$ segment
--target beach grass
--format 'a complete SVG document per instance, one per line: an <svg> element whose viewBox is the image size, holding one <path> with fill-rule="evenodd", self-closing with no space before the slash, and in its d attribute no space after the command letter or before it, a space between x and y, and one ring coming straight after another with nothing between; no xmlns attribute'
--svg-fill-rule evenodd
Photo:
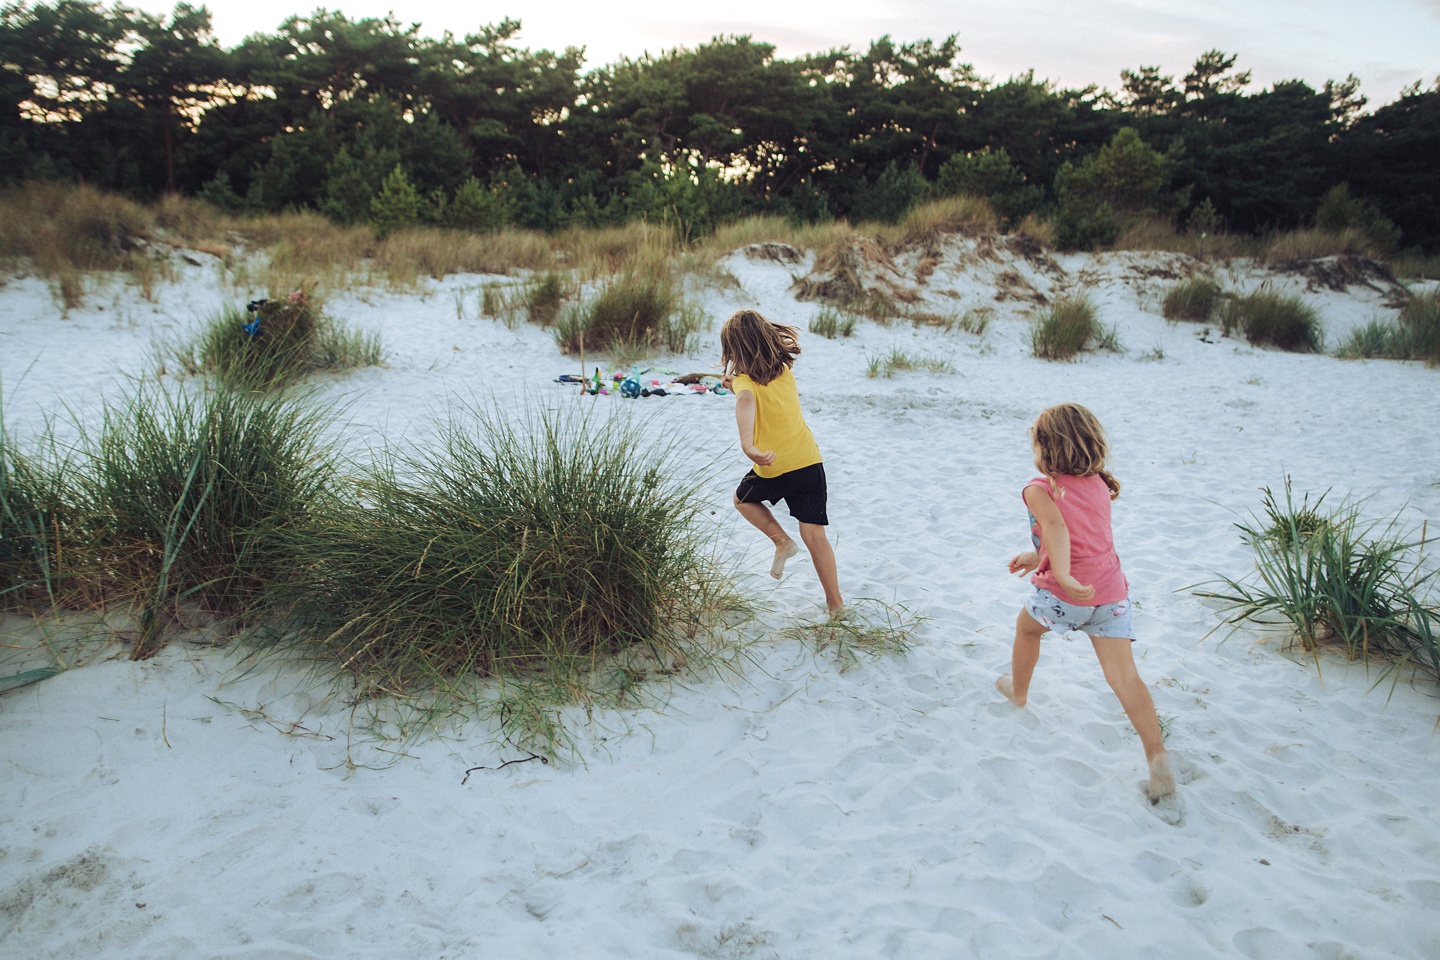
<svg viewBox="0 0 1440 960"><path fill-rule="evenodd" d="M1309 652L1325 644L1338 644L1349 658L1387 662L1389 671L1410 666L1440 681L1440 610L1433 595L1437 570L1425 566L1426 531L1407 530L1398 516L1381 520L1365 520L1358 502L1345 502L1329 508L1324 493L1312 503L1307 494L1297 503L1288 478L1282 494L1264 489L1261 514L1236 525L1255 555L1255 571L1243 578L1223 577L1196 590L1225 604L1228 624L1254 623L1265 626L1286 622L1296 640Z"/></svg>
<svg viewBox="0 0 1440 960"><path fill-rule="evenodd" d="M641 355L650 347L672 340L668 327L682 303L679 289L667 270L636 270L621 274L604 283L593 297L565 313L555 328L556 341L563 353L571 355L586 351L618 350L628 356Z"/></svg>
<svg viewBox="0 0 1440 960"><path fill-rule="evenodd" d="M1336 355L1344 359L1380 358L1402 360L1424 360L1428 366L1440 365L1440 291L1432 290L1425 293L1410 296L1402 307L1395 323L1372 320L1362 327L1355 329L1338 349Z"/></svg>
<svg viewBox="0 0 1440 960"><path fill-rule="evenodd" d="M125 398L105 405L99 435L81 435L80 507L67 534L72 554L65 562L67 599L98 607L130 605L140 612L141 629L132 654L139 659L159 648L169 615L184 605L225 617L242 617L257 610L266 591L296 564L283 533L302 527L326 497L336 471L335 459L322 437L330 415L310 397L268 395L222 388L166 390L146 385Z"/></svg>
<svg viewBox="0 0 1440 960"><path fill-rule="evenodd" d="M361 696L423 692L480 706L511 695L557 704L598 697L619 663L653 675L703 660L720 639L726 612L742 606L722 571L715 546L698 528L711 503L701 493L705 469L684 476L683 437L650 442L635 419L536 408L517 415L460 404L439 424L435 446L390 453L347 486L344 495L307 525L287 528L289 548L307 559L280 588L291 617L328 659L353 676ZM523 739L554 749L554 728L530 724ZM470 684L479 679L497 683L481 697Z"/></svg>
<svg viewBox="0 0 1440 960"><path fill-rule="evenodd" d="M1268 344L1291 352L1319 352L1323 347L1323 334L1318 312L1297 296L1280 293L1263 286L1258 290L1245 294L1236 294L1223 301L1219 310L1220 323L1225 334L1242 333L1250 344Z"/></svg>
<svg viewBox="0 0 1440 960"><path fill-rule="evenodd" d="M194 339L172 346L162 360L173 360L186 374L209 374L233 388L265 390L284 387L315 371L334 371L382 364L385 352L377 336L340 325L323 314L323 305L311 294L302 290L253 302L246 309L230 308L209 320Z"/></svg>
<svg viewBox="0 0 1440 960"><path fill-rule="evenodd" d="M22 450L0 417L0 609L24 608L37 590L48 598L55 587L62 547L58 538L62 523L68 525L75 497L67 485L74 472L56 458ZM42 451L55 452L55 445L45 437L40 444Z"/></svg>
<svg viewBox="0 0 1440 960"><path fill-rule="evenodd" d="M1207 323L1212 321L1223 299L1222 288L1214 281L1204 277L1194 277L1178 282L1166 290L1162 305L1162 316L1173 323L1180 321Z"/></svg>
<svg viewBox="0 0 1440 960"><path fill-rule="evenodd" d="M876 657L888 655L903 655L910 647L917 632L930 618L914 612L902 605L894 605L870 598L859 598L848 604L842 614L798 618L780 631L780 637L799 641L811 647L818 653L832 652L844 671L860 663L861 656Z"/></svg>
<svg viewBox="0 0 1440 960"><path fill-rule="evenodd" d="M1032 354L1038 358L1050 360L1070 360L1086 349L1100 345L1105 334L1100 325L1096 308L1090 298L1082 294L1064 297L1055 301L1041 313L1032 326L1031 333Z"/></svg>
<svg viewBox="0 0 1440 960"><path fill-rule="evenodd" d="M872 379L877 378L891 378L897 373L921 371L937 374L951 374L956 371L953 365L947 358L925 354L912 354L893 347L888 353L869 358L867 366L867 377Z"/></svg>
<svg viewBox="0 0 1440 960"><path fill-rule="evenodd" d="M830 306L826 306L821 309L808 325L809 332L818 334L829 339L834 339L838 337L848 338L853 335L857 321L856 317Z"/></svg>

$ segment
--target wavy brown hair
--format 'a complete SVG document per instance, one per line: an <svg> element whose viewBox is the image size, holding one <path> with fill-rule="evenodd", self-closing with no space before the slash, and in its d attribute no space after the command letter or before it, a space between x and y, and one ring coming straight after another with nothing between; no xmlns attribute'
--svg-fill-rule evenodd
<svg viewBox="0 0 1440 960"><path fill-rule="evenodd" d="M720 331L721 359L725 374L742 373L761 385L766 385L781 375L801 352L796 328L775 323L768 320L755 310L743 309L736 312L725 322Z"/></svg>
<svg viewBox="0 0 1440 960"><path fill-rule="evenodd" d="M1120 484L1104 467L1109 451L1105 433L1095 415L1081 404L1065 403L1047 408L1040 413L1031 429L1037 467L1048 477L1067 475L1080 477L1099 476L1105 483L1113 500L1119 497Z"/></svg>

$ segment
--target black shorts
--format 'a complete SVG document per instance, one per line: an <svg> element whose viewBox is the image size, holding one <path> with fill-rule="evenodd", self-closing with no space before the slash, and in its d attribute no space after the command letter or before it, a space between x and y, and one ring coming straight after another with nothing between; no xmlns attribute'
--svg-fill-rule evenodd
<svg viewBox="0 0 1440 960"><path fill-rule="evenodd" d="M791 516L799 522L823 526L828 525L827 506L827 486L823 463L817 463L770 478L759 477L753 469L743 477L735 492L736 499L743 503L767 501L772 505L784 500Z"/></svg>

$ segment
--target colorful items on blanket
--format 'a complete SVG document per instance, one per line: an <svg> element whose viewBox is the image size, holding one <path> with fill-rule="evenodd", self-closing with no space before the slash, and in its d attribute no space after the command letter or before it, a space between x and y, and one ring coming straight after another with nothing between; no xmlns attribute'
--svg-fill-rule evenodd
<svg viewBox="0 0 1440 960"><path fill-rule="evenodd" d="M593 376L563 374L555 378L555 382L581 385L583 394L604 395L616 394L625 398L633 398L690 394L710 394L721 396L730 394L717 375L695 373L678 376L672 371L660 371L637 364L626 374L616 372L605 377L597 366Z"/></svg>

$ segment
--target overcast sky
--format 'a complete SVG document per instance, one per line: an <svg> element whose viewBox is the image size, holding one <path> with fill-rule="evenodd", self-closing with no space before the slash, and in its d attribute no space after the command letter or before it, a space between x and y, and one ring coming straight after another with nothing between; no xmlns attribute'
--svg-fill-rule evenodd
<svg viewBox="0 0 1440 960"><path fill-rule="evenodd" d="M678 3L674 0L502 0L331 0L323 5L355 19L395 14L405 23L421 22L423 36L438 37L447 29L459 36L509 16L523 22L517 45L534 50L584 46L587 68L679 46L693 47L718 35L742 35L775 45L779 57L788 58L844 46L863 51L870 41L886 34L901 42L959 34L963 59L985 77L999 81L1033 68L1037 76L1071 88L1094 84L1118 90L1120 70L1152 64L1181 79L1198 54L1213 48L1239 55L1238 68L1251 70L1256 87L1298 77L1319 88L1326 80L1358 75L1373 106L1394 100L1402 88L1419 79L1428 88L1440 73L1440 0L963 0L728 0L724 3ZM322 6L305 0L214 0L208 4L220 42L229 48L254 32L273 32L286 17ZM174 2L132 0L132 4L156 12L168 12Z"/></svg>

